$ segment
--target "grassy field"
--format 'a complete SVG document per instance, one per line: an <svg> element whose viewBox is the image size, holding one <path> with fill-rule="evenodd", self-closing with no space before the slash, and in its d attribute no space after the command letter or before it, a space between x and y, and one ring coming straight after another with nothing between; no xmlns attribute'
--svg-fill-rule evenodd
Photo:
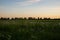
<svg viewBox="0 0 60 40"><path fill-rule="evenodd" d="M60 40L60 20L0 20L0 40Z"/></svg>

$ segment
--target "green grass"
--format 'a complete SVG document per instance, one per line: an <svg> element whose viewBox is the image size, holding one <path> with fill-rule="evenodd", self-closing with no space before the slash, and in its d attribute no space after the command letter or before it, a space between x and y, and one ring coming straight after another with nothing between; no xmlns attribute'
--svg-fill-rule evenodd
<svg viewBox="0 0 60 40"><path fill-rule="evenodd" d="M60 20L0 20L0 40L60 40Z"/></svg>

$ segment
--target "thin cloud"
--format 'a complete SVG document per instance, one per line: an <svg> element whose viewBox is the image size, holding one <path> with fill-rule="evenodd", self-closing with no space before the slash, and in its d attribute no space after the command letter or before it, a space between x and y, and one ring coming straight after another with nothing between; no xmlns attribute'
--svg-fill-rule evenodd
<svg viewBox="0 0 60 40"><path fill-rule="evenodd" d="M32 5L33 3L37 3L41 1L39 0L25 0L27 1L20 2L16 2L18 5L23 6Z"/></svg>

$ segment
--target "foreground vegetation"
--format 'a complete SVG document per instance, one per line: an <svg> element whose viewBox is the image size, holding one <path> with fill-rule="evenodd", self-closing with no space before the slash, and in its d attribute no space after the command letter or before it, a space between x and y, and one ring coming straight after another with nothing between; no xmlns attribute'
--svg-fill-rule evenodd
<svg viewBox="0 0 60 40"><path fill-rule="evenodd" d="M0 20L0 40L60 40L60 20Z"/></svg>

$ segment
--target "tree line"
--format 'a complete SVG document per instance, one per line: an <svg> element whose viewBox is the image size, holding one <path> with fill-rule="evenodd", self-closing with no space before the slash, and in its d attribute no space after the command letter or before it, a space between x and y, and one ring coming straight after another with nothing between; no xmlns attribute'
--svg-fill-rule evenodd
<svg viewBox="0 0 60 40"><path fill-rule="evenodd" d="M60 20L60 18L53 18L55 19L47 18L43 18L37 17L39 18L31 17L25 18L27 17L21 18L23 17L17 18L19 17L11 18L7 18L1 17L0 20Z"/></svg>

